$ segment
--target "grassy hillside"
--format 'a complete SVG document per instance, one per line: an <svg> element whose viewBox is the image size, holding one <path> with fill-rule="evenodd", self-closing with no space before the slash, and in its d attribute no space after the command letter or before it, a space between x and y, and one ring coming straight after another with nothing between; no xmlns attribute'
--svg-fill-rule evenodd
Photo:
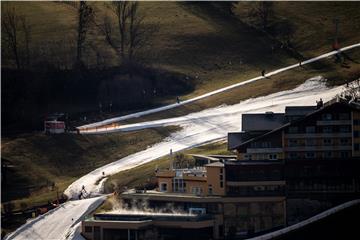
<svg viewBox="0 0 360 240"><path fill-rule="evenodd" d="M257 2L240 2L234 5L234 16L231 16L210 3L162 2L140 2L140 12L145 15L144 22L146 26L157 26L158 31L154 32L147 42L140 54L145 64L154 68L184 74L190 77L194 90L186 94L188 98L229 84L257 74L263 69L270 69L286 65L297 61L285 51L277 47L278 41L268 34L253 27L253 19L247 17ZM336 16L340 20L339 31L339 41L341 45L349 44L360 41L359 31L360 21L360 4L356 2L275 2L273 14L270 19L270 28L280 22L288 22L294 26L293 42L297 51L306 57L314 56L331 49L333 39L334 25L333 20ZM68 4L56 2L14 2L1 4L15 6L18 11L26 16L32 27L32 42L34 49L44 48L43 54L40 58L51 58L57 55L57 62L67 65L75 55L74 46L76 39L76 9ZM105 42L97 27L93 26L88 36L88 43L85 53L87 64L93 65L100 57L103 66L111 66L120 64L114 52ZM93 2L89 4L96 10L96 20L99 24L105 15L109 15L115 20L113 15L104 2ZM156 102L160 104L174 97L160 97Z"/></svg>
<svg viewBox="0 0 360 240"><path fill-rule="evenodd" d="M45 203L56 198L56 189L51 187L53 184L58 188L60 193L73 181L79 177L99 167L146 148L160 141L179 128L173 127L167 128L142 130L134 132L118 133L103 135L78 135L72 134L46 135L42 133L30 134L20 136L14 139L2 139L1 149L2 159L10 162L14 167L8 170L2 184L7 183L2 188L2 203L16 199L16 208L20 207L21 203L25 203L28 207Z"/></svg>

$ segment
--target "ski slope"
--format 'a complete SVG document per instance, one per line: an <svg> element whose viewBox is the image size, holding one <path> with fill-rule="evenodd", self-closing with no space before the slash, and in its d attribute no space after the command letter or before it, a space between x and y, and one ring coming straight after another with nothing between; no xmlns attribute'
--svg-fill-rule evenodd
<svg viewBox="0 0 360 240"><path fill-rule="evenodd" d="M31 240L46 240L69 239L83 239L79 233L76 234L76 231L80 225L81 222L84 217L93 211L106 199L106 195L83 200L69 201L50 211L34 219L27 222L26 224L19 228L14 232L4 238L4 239Z"/></svg>
<svg viewBox="0 0 360 240"><path fill-rule="evenodd" d="M94 123L85 125L78 127L81 133L102 131L101 127L114 123L125 120L133 118L137 118L146 115L163 111L174 108L197 101L211 96L220 93L225 92L238 87L275 75L295 68L300 66L300 62L289 66L272 71L268 73L264 76L260 76L241 82L222 88L218 89L196 97L186 100L182 101L178 104L179 103L170 104L165 106L152 109L122 116L104 120L99 122ZM360 43L350 45L340 49L332 51L310 59L305 61L301 62L301 66L327 58L337 54L343 51L350 50L354 48L360 47Z"/></svg>

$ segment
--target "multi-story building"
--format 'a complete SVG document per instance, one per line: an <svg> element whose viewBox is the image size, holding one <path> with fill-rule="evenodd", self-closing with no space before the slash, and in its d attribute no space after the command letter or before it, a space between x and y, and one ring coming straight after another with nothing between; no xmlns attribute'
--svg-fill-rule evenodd
<svg viewBox="0 0 360 240"><path fill-rule="evenodd" d="M282 162L288 210L287 216L290 223L294 222L292 215L296 215L292 210L296 208L302 210L307 206L295 206L294 203L300 199L324 201L332 205L359 197L360 170L359 145L359 121L360 107L358 103L352 103L339 99L335 99L301 117L294 119L286 118L287 123L274 129L252 138L237 138L233 135L250 135L245 132L237 133L229 133L229 147L235 150L239 161L267 160L269 162L278 161Z"/></svg>
<svg viewBox="0 0 360 240"><path fill-rule="evenodd" d="M359 107L356 103L351 104L340 101L331 102L299 119L289 121L283 125L272 129L265 133L253 138L243 138L242 141L234 142L232 138L233 133L229 133L229 144L231 149L236 149L238 156L238 160L255 160L300 159L316 159L349 158L359 156ZM255 130L246 131L239 134L244 136L251 134ZM261 124L268 124L273 117L269 116L268 121Z"/></svg>

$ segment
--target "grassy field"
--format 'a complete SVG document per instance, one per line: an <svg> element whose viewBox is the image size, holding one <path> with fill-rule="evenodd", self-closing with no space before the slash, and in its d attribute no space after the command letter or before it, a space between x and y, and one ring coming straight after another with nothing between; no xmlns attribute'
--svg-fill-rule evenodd
<svg viewBox="0 0 360 240"><path fill-rule="evenodd" d="M139 151L143 150L167 137L170 133L179 129L176 127L169 127L167 128L143 130L134 132L118 133L103 135L77 135L73 134L47 135L41 133L26 135L12 139L2 139L1 150L2 158L11 162L14 167L9 170L6 177L6 184L3 188L2 197L2 203L12 200L15 204L15 208L19 209L23 203L28 207L46 203L47 201L56 199L56 188L61 192L73 181L79 177L99 167ZM55 189L50 186L55 185Z"/></svg>

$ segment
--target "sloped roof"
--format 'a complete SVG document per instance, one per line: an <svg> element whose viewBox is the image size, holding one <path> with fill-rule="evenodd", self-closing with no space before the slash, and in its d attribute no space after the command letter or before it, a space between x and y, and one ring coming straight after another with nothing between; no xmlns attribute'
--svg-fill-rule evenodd
<svg viewBox="0 0 360 240"><path fill-rule="evenodd" d="M317 110L316 107L317 106L286 106L285 109L285 115L288 116L303 116L308 115L308 114Z"/></svg>
<svg viewBox="0 0 360 240"><path fill-rule="evenodd" d="M266 113L259 113L243 114L242 117L242 131L267 131L272 130L279 127L285 123L285 114L283 113L275 113L270 112Z"/></svg>

